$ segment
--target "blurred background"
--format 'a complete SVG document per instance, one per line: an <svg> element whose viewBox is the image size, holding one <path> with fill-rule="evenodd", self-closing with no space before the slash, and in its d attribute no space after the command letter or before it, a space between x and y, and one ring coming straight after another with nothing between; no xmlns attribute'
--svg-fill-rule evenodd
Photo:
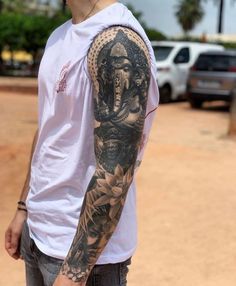
<svg viewBox="0 0 236 286"><path fill-rule="evenodd" d="M160 91L160 104L153 127L145 157L137 177L138 193L137 201L139 225L139 245L129 275L129 285L160 286L236 286L236 230L235 226L236 208L236 48L236 0L128 0L120 2L127 5L141 23L152 43L156 59L157 79ZM0 248L0 286L25 285L23 262L13 261L4 251L4 233L15 211L17 202L25 179L33 135L37 127L37 73L47 39L52 31L71 17L69 11L60 0L43 1L31 0L0 0L0 182L2 197L0 201Z"/></svg>

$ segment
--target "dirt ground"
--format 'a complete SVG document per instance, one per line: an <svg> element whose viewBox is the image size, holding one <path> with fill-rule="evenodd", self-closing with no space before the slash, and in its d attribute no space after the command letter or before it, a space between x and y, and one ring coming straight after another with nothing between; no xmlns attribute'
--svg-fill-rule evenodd
<svg viewBox="0 0 236 286"><path fill-rule="evenodd" d="M129 277L129 286L236 286L236 229L235 225L236 209L236 141L226 138L229 114L227 108L210 105L199 111L192 111L186 102L169 104L160 106L154 124L144 161L137 177L138 187L139 245L133 261ZM1 191L0 208L1 212L0 221L0 274L0 286L24 286L24 270L23 263L14 261L8 257L3 248L3 240L4 232L14 212L18 198L25 176L32 137L37 125L37 98L33 96L25 96L14 93L8 93L1 91L0 96L0 177Z"/></svg>

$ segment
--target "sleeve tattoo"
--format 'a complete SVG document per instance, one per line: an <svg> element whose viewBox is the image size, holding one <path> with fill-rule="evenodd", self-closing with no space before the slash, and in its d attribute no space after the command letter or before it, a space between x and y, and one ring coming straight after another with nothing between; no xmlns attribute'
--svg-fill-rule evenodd
<svg viewBox="0 0 236 286"><path fill-rule="evenodd" d="M94 86L94 107L95 123L94 136L95 140L96 170L87 189L81 212L78 228L69 252L61 269L61 273L75 282L85 282L97 260L113 233L119 221L128 191L133 178L136 160L140 146L146 111L147 96L150 79L150 62L148 49L138 34L127 28L118 26L107 29L95 39L89 52L88 59L89 70Z"/></svg>

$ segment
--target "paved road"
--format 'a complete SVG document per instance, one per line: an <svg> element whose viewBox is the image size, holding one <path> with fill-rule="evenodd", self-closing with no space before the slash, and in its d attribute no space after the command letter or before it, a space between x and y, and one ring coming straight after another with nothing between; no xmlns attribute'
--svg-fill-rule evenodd
<svg viewBox="0 0 236 286"><path fill-rule="evenodd" d="M139 243L137 252L134 258L129 278L129 286L236 286L236 229L235 225L236 207L235 174L236 142L227 138L228 116L227 108L223 108L210 105L201 111L194 111L190 109L187 103L176 103L161 106L156 117L145 158L137 177L138 191ZM12 93L6 94L0 93L0 172L1 194L0 207L1 211L0 222L1 247L0 252L0 285L9 286L24 286L23 263L12 261L4 252L2 248L4 231L14 211L19 192L23 182L33 133L36 128L37 98L29 96L22 96Z"/></svg>

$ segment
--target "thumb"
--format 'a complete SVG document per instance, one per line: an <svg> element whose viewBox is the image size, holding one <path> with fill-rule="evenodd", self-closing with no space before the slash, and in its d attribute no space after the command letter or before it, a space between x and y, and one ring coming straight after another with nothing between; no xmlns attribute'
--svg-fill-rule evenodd
<svg viewBox="0 0 236 286"><path fill-rule="evenodd" d="M5 249L8 251L11 246L11 231L12 230L8 229L5 234Z"/></svg>
<svg viewBox="0 0 236 286"><path fill-rule="evenodd" d="M12 258L17 259L18 259L17 249L18 245L17 240L17 236L12 234L12 229L9 228L6 232L5 235L5 248L8 253ZM12 238L15 237L14 239Z"/></svg>
<svg viewBox="0 0 236 286"><path fill-rule="evenodd" d="M12 249L14 249L16 252L17 248L18 248L20 235L18 233L14 233L13 231L11 239L11 243Z"/></svg>

